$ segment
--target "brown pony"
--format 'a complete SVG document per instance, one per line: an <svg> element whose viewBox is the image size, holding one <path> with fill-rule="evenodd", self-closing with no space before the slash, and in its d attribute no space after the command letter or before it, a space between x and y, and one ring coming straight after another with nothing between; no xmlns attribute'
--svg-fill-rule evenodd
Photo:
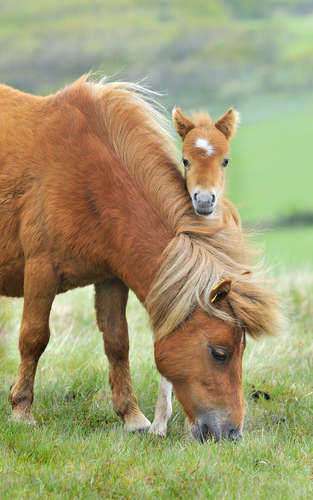
<svg viewBox="0 0 313 500"><path fill-rule="evenodd" d="M34 380L38 362L49 341L49 315L55 295L80 286L95 284L97 322L103 335L105 351L109 360L109 373L114 408L129 430L148 428L149 422L140 411L131 385L128 356L128 335L125 311L129 287L149 311L155 338L155 360L160 373L173 384L175 392L193 426L195 436L202 440L209 436L235 438L241 435L244 413L241 367L246 331L254 337L276 329L277 311L276 299L255 276L244 274L250 268L248 251L240 231L232 225L217 225L194 215L181 175L178 171L171 141L164 127L164 119L141 94L141 89L128 83L92 83L85 77L53 96L35 97L4 86L0 87L1 117L0 156L0 230L3 236L0 242L0 293L7 296L25 296L19 343L21 359L17 378L10 395L14 418L30 422Z"/></svg>
<svg viewBox="0 0 313 500"><path fill-rule="evenodd" d="M229 152L230 142L236 131L239 121L239 114L235 109L231 108L220 118L215 123L207 113L196 113L190 118L184 115L180 108L174 108L172 115L174 124L177 132L183 140L183 162L185 173L187 188L190 195L195 212L199 215L209 217L215 216L216 217L222 216L223 197L225 184L225 169L229 163Z"/></svg>

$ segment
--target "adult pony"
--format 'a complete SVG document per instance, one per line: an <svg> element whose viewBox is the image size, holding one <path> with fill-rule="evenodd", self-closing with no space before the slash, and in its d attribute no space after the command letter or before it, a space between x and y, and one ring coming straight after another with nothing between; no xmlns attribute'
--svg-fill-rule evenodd
<svg viewBox="0 0 313 500"><path fill-rule="evenodd" d="M211 223L195 216L181 176L177 169L171 141L162 124L162 117L140 93L142 89L127 83L93 83L84 77L55 95L44 97L32 96L5 86L0 87L1 118L0 153L0 232L0 294L8 296L25 296L19 343L21 358L17 379L11 390L10 398L15 419L30 421L34 380L38 361L49 340L49 314L55 295L80 286L95 284L97 322L103 334L105 351L109 359L113 404L128 430L146 429L150 424L140 410L132 390L128 358L128 335L125 311L129 287L149 311L155 338L155 360L160 373L172 383L177 397L194 427L194 435L202 440L209 436L235 438L240 435L244 416L241 367L246 331L254 337L275 330L278 318L276 299L253 275L245 274L250 268L248 251L240 232L231 225Z"/></svg>
<svg viewBox="0 0 313 500"><path fill-rule="evenodd" d="M223 199L225 183L225 169L229 164L230 141L235 134L239 121L239 113L232 107L215 122L207 113L196 113L189 117L184 114L180 108L174 108L172 115L174 125L183 142L183 162L187 188L191 198L195 212L199 215L210 217L217 217L222 216L223 208Z"/></svg>

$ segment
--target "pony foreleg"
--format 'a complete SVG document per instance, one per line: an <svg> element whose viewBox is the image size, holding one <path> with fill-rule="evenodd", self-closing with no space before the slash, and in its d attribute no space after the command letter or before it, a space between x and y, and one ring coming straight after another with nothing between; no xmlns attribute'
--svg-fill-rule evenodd
<svg viewBox="0 0 313 500"><path fill-rule="evenodd" d="M10 399L13 410L13 419L30 423L35 422L31 414L31 407L33 399L33 389L35 376L38 362L41 355L45 349L48 343L50 334L49 329L49 317L52 304L56 291L56 280L51 264L44 258L35 258L25 263L24 284L24 304L19 343L19 347L21 358L17 379L10 392Z"/></svg>
<svg viewBox="0 0 313 500"><path fill-rule="evenodd" d="M158 397L155 410L155 414L153 422L149 430L149 432L162 437L165 437L167 432L167 424L172 414L172 384L168 380L161 376L161 378Z"/></svg>
<svg viewBox="0 0 313 500"><path fill-rule="evenodd" d="M126 307L128 295L128 289L120 280L112 280L96 286L96 309L98 326L103 335L105 352L109 361L109 379L112 391L112 398L114 410L123 420L127 431L138 431L147 429L151 425L149 421L140 410L138 406L137 400L133 392L129 367L129 349L128 330L126 316Z"/></svg>

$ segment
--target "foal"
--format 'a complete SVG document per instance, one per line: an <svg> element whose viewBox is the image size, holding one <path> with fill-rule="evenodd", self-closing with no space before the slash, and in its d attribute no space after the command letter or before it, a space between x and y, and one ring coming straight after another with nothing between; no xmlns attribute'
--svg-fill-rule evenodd
<svg viewBox="0 0 313 500"><path fill-rule="evenodd" d="M220 118L215 123L207 113L195 113L190 119L178 108L174 108L172 114L174 125L183 142L183 162L187 187L195 212L199 215L207 217L218 217L222 215L222 201L225 183L225 169L229 164L230 160L229 155L230 142L236 131L239 121L239 114L235 109L231 108Z"/></svg>

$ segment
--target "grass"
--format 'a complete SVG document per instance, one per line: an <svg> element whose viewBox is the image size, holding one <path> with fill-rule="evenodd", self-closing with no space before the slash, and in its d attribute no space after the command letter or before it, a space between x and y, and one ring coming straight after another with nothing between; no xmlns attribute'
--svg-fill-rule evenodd
<svg viewBox="0 0 313 500"><path fill-rule="evenodd" d="M249 341L244 363L247 412L245 437L240 444L226 443L201 445L193 441L184 432L184 418L176 402L168 437L164 441L147 435L127 435L112 410L107 379L108 369L103 353L101 338L96 329L93 311L93 293L91 289L78 290L57 298L52 315L52 338L38 370L34 411L39 425L33 429L9 421L10 409L7 400L8 389L16 374L18 360L17 333L21 310L21 301L3 299L1 311L0 376L2 382L0 392L0 499L19 498L187 498L191 496L199 498L309 498L313 493L312 383L313 273L306 272L302 274L296 273L279 277L279 286L286 301L292 322L280 338L268 338L258 342ZM131 361L134 384L142 408L148 417L152 418L157 389L158 376L153 365L152 342L146 314L132 295L128 309L131 340ZM269 393L272 399L252 401L249 396L253 386Z"/></svg>
<svg viewBox="0 0 313 500"><path fill-rule="evenodd" d="M265 256L267 256L267 260L274 269L281 272L292 269L295 270L300 269L304 269L309 266L312 270L313 254L313 227L301 228L277 230L269 232L258 237L263 248Z"/></svg>

